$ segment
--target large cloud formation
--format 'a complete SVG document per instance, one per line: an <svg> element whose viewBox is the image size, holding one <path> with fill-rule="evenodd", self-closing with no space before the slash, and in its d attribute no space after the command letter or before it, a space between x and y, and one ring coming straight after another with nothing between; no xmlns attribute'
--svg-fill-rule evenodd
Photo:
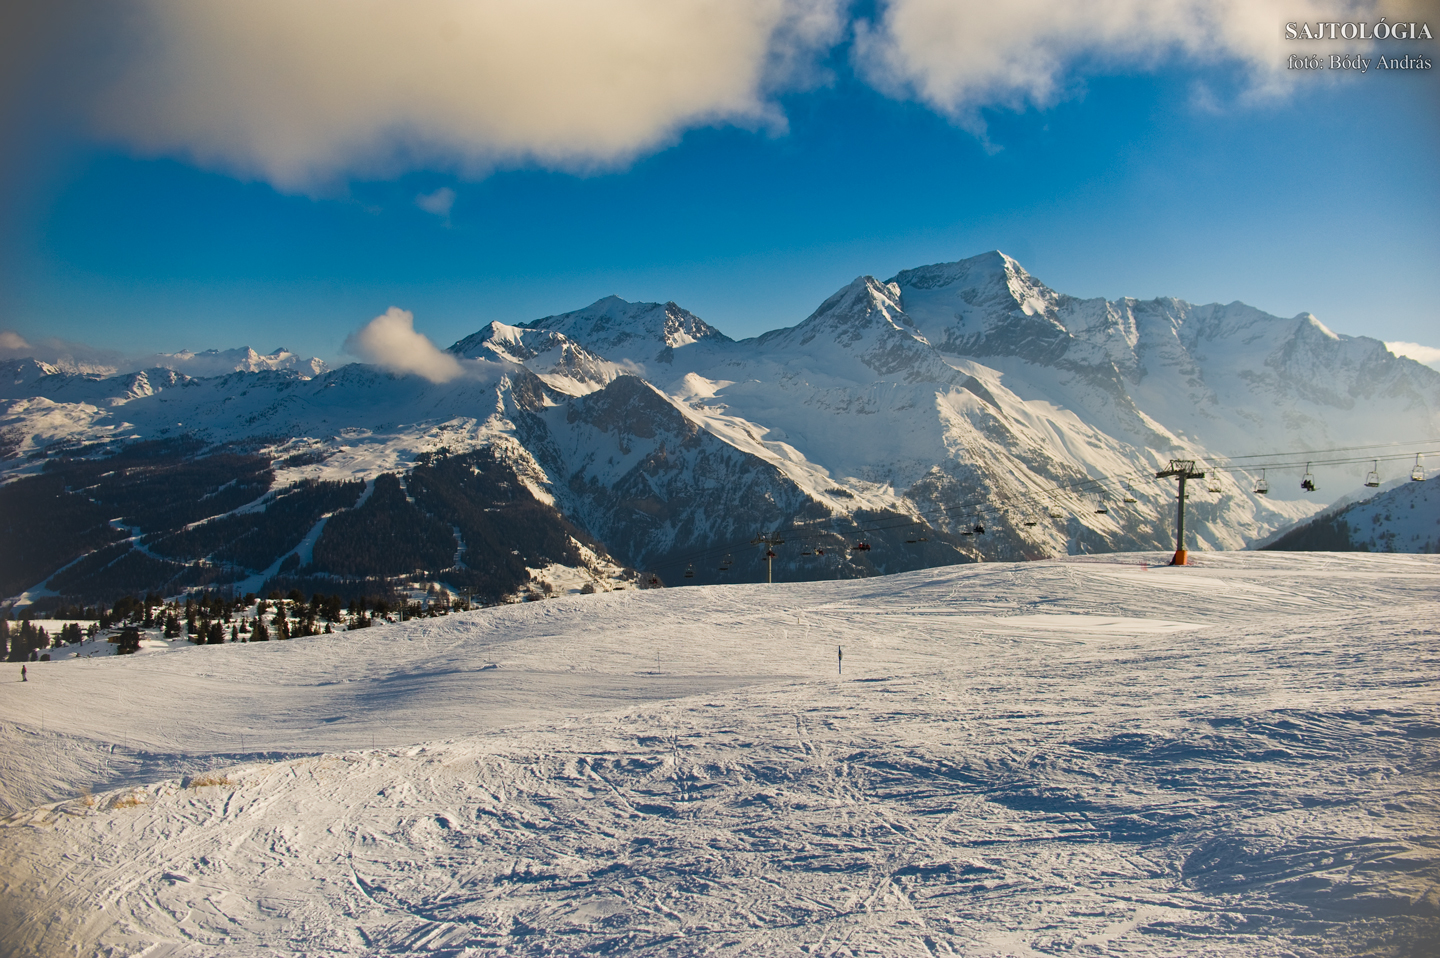
<svg viewBox="0 0 1440 958"><path fill-rule="evenodd" d="M23 52L51 33L86 34L53 57L47 81L22 86L31 93L61 87L81 97L92 132L147 155L180 156L202 166L264 180L287 192L322 192L348 179L441 169L472 176L522 164L575 171L617 167L699 125L724 124L783 130L777 95L823 81L825 60L851 37L850 60L858 75L888 95L920 101L982 136L984 108L1043 109L1077 92L1086 73L1147 71L1171 61L1219 64L1237 72L1248 95L1282 94L1296 78L1284 68L1287 54L1328 52L1328 45L1284 41L1287 21L1435 19L1437 0L936 0L877 0L872 12L857 19L850 0L54 0L23 9L43 9L58 28L47 31L12 13L0 13L0 33L23 37L0 48Z"/></svg>
<svg viewBox="0 0 1440 958"><path fill-rule="evenodd" d="M1068 95L1082 69L1132 72L1154 68L1165 57L1241 66L1247 95L1274 95L1287 90L1295 75L1285 68L1289 54L1329 53L1340 44L1297 44L1284 38L1285 23L1364 19L1388 13L1394 21L1433 5L1405 0L1200 0L1008 0L1004 3L945 0L888 0L875 22L863 21L856 26L855 60L858 68L877 87L893 95L913 97L978 132L983 126L979 112L983 107L1045 107ZM1352 51L1362 44L1346 43Z"/></svg>
<svg viewBox="0 0 1440 958"><path fill-rule="evenodd" d="M532 162L564 170L614 164L665 142L690 125L718 122L762 125L783 122L768 96L804 75L814 53L835 44L845 25L838 0L219 0L133 0L137 13L131 22L133 49L96 103L91 118L100 132L149 154L181 154L200 164L264 178L283 189L309 190L339 175L388 175L419 165L481 174L496 163Z"/></svg>

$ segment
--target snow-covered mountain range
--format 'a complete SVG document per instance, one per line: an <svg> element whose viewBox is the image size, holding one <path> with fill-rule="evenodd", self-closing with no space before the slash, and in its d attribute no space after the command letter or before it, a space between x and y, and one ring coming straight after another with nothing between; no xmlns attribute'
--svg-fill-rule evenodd
<svg viewBox="0 0 1440 958"><path fill-rule="evenodd" d="M162 368L108 378L38 371L17 360L0 370L0 434L7 487L65 473L70 463L135 442L188 443L186 457L222 449L254 459L255 493L233 504L200 481L187 524L214 522L233 510L263 511L299 482L340 483L396 474L403 486L416 464L476 454L564 524L593 554L677 583L755 579L765 572L756 534L777 532L776 578L845 577L973 559L1014 559L1173 545L1174 484L1153 477L1171 458L1198 459L1221 487L1191 483L1191 548L1241 548L1315 512L1362 477L1322 471L1318 495L1299 491L1300 473L1274 469L1285 453L1387 443L1418 444L1440 440L1440 374L1367 338L1336 335L1308 313L1284 320L1241 304L1196 306L1177 300L1082 300L1053 291L1000 252L960 261L903 271L888 281L860 276L795 326L735 342L680 306L603 299L581 310L515 325L493 322L450 347L465 373L440 384L358 363L328 372L269 363L204 378ZM122 519L132 545L182 563L216 563L215 553L166 547L179 530ZM289 561L294 575L335 578L302 544L272 558L275 569L248 564L227 574L257 582ZM456 521L445 517L432 551L461 556L467 545ZM57 570L40 564L5 577L34 593ZM328 510L303 512L312 547L324 541ZM104 495L65 479L65 494L103 502ZM1269 463L1270 495L1254 494L1260 463Z"/></svg>

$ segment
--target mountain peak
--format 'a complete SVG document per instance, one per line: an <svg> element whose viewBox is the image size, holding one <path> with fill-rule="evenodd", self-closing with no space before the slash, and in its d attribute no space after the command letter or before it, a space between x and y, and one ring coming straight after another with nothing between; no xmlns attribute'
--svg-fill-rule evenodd
<svg viewBox="0 0 1440 958"><path fill-rule="evenodd" d="M669 363L673 361L673 351L701 343L728 344L733 341L690 312L671 301L664 303L631 303L613 294L596 301L585 308L520 324L521 329L553 331L559 333L605 359Z"/></svg>
<svg viewBox="0 0 1440 958"><path fill-rule="evenodd" d="M930 290L954 286L979 289L1001 287L1014 291L1014 287L1044 286L1036 281L1017 260L998 250L993 250L954 262L934 264L901 271L888 281L903 289Z"/></svg>

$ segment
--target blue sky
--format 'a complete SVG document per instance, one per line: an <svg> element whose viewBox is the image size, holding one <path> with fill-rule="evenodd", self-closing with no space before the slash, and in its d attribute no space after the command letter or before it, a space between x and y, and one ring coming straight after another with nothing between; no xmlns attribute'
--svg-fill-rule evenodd
<svg viewBox="0 0 1440 958"><path fill-rule="evenodd" d="M414 312L416 327L443 346L493 320L517 322L580 307L612 292L631 300L674 300L736 338L795 323L851 278L1004 249L1054 289L1080 296L1176 296L1196 302L1241 300L1282 316L1311 310L1336 331L1440 347L1440 150L1440 99L1435 70L1299 73L1283 70L1283 6L1257 28L1211 23L1210 47L1160 26L1142 43L1125 21L1064 43L1041 35L1042 64L1022 42L987 73L981 5L914 0L865 7L807 0L810 28L771 22L768 32L688 52L703 81L681 101L604 114L638 98L628 86L583 115L565 113L606 63L589 63L578 89L552 79L441 76L383 104L387 116L367 127L366 104L319 99L314 116L274 109L275 84L231 103L224 84L180 71L206 71L204 50L236 25L190 22L165 35L175 66L159 79L130 62L59 90L54 76L80 45L52 26L53 54L25 77L42 94L6 114L26 148L4 169L0 324L33 345L51 337L122 353L277 345L338 362L344 337L392 305ZM954 19L953 49L931 49L904 35L905 4L933 36ZM282 43L314 27L260 11L263 42ZM322 85L356 67L318 59L283 83ZM515 109L478 116L450 91L469 82L475 99L507 97ZM159 81L199 92L145 113ZM1384 53L1440 58L1435 41L1384 44ZM308 132L340 113L353 125L317 145ZM545 52L585 40L534 33ZM666 43L709 43L682 23ZM427 32L396 55L424 61ZM168 4L136 2L147 16L170 16ZM679 83L669 74L626 79L635 84ZM775 50L788 29L791 53L778 67ZM1194 2L1172 0L1180 18L1196 15ZM785 0L754 0L761 12L785 8ZM1046 3L1020 4L1038 24ZM620 6L640 17L646 0Z"/></svg>

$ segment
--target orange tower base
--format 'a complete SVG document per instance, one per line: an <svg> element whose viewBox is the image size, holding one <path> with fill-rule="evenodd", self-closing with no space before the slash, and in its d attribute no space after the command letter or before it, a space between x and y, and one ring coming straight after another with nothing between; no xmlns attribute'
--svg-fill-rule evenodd
<svg viewBox="0 0 1440 958"><path fill-rule="evenodd" d="M1178 549L1175 553L1170 565L1177 566L1183 566L1188 564L1188 551L1183 549Z"/></svg>

